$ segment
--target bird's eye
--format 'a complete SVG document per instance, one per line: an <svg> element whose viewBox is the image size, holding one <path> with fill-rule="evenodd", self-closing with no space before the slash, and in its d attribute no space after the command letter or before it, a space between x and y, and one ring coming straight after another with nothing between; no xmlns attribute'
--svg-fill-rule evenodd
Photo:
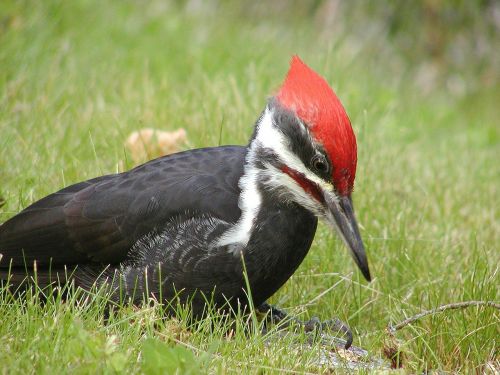
<svg viewBox="0 0 500 375"><path fill-rule="evenodd" d="M328 170L328 163L326 159L323 155L317 154L312 158L311 163L312 167L317 171L323 173L327 172Z"/></svg>

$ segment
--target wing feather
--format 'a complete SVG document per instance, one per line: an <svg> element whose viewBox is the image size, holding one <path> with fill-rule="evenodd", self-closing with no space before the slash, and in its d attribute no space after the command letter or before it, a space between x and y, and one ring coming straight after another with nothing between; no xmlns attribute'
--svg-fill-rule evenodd
<svg viewBox="0 0 500 375"><path fill-rule="evenodd" d="M126 259L130 249L139 238L163 225L175 216L189 211L212 215L228 222L235 222L241 214L237 204L239 194L238 181L243 172L245 148L237 145L188 151L156 159L125 173L103 176L69 186L36 202L0 226L0 252L3 256L0 268L8 267L11 260L14 267L31 264L35 259L40 266L50 264L54 266L93 263L117 264Z"/></svg>

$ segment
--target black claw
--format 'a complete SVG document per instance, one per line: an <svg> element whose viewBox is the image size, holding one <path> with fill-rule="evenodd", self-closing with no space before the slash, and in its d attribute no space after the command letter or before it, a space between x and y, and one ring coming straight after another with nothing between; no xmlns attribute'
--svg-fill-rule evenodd
<svg viewBox="0 0 500 375"><path fill-rule="evenodd" d="M341 332L344 336L346 340L345 349L349 349L353 342L353 335L350 329L345 323L338 319L333 319L322 322L316 317L314 317L309 320L305 322L300 322L303 324L305 332L319 331L319 333L326 331L332 331Z"/></svg>
<svg viewBox="0 0 500 375"><path fill-rule="evenodd" d="M340 332L345 336L346 340L345 349L347 349L352 345L353 341L353 336L352 332L348 326L345 323L338 319L332 319L322 323L324 329L328 329L332 331L336 331Z"/></svg>
<svg viewBox="0 0 500 375"><path fill-rule="evenodd" d="M305 332L314 332L321 333L325 331L341 332L344 336L346 341L344 348L349 349L353 342L353 335L351 330L345 323L338 319L333 319L323 322L322 323L318 317L313 317L307 321L302 321L295 318L287 320L290 321L294 321L303 326ZM271 324L275 324L286 321L288 315L283 311L265 302L257 308L258 312L267 314L266 321ZM288 322L282 327L284 328L289 327Z"/></svg>

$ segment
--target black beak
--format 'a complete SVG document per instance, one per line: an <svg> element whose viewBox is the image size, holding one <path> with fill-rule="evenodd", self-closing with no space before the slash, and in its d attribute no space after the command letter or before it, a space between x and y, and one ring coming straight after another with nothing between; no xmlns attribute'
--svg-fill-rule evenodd
<svg viewBox="0 0 500 375"><path fill-rule="evenodd" d="M367 259L364 246L359 231L352 204L351 196L341 196L337 201L331 193L323 193L324 198L327 210L327 216L332 225L336 228L345 243L350 250L351 254L366 280L371 282L371 278Z"/></svg>

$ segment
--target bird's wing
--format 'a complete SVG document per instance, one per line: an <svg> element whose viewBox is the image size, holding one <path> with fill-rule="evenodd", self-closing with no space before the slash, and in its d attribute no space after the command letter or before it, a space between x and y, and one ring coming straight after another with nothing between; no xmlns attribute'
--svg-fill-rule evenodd
<svg viewBox="0 0 500 375"><path fill-rule="evenodd" d="M188 151L156 159L125 173L104 176L70 186L46 197L30 206L0 226L0 253L3 257L0 268L8 267L11 261L13 267L30 265L36 260L38 265L67 265L94 262L115 264L125 259L129 250L140 237L158 228L178 215L184 215L188 212L208 214L229 222L235 222L241 214L238 205L239 188L238 181L243 172L245 148L237 145Z"/></svg>

